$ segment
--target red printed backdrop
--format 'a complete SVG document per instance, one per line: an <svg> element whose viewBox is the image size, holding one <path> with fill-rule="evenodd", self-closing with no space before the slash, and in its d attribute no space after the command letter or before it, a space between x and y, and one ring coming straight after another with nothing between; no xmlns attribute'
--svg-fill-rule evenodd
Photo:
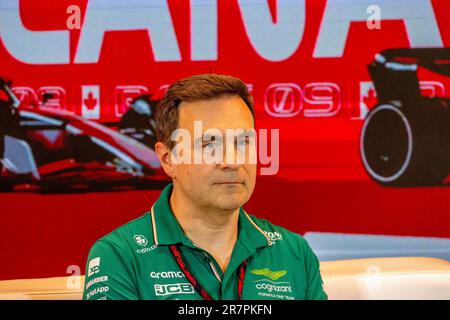
<svg viewBox="0 0 450 320"><path fill-rule="evenodd" d="M398 47L441 47L450 45L450 3L446 1L373 1L369 4L364 1L225 1L174 0L162 1L128 1L20 0L0 4L0 75L12 78L15 91L25 103L40 100L44 92L55 93L50 106L71 111L99 122L117 122L133 96L147 92L159 97L170 82L194 74L211 72L235 75L249 84L255 100L257 128L280 129L280 166L277 175L259 177L254 196L246 206L248 211L300 233L311 231L450 237L449 187L389 188L378 185L367 176L361 163L359 152L359 136L365 114L377 102L366 67L376 53L384 49ZM84 265L88 249L96 239L149 209L159 194L158 190L46 195L22 192L0 194L0 279L65 275L68 265ZM368 28L366 19L372 15L367 10L374 2L381 15L381 29ZM74 3L80 8L81 28L70 30L66 25L73 12L66 9ZM425 91L445 93L449 88L429 76Z"/></svg>

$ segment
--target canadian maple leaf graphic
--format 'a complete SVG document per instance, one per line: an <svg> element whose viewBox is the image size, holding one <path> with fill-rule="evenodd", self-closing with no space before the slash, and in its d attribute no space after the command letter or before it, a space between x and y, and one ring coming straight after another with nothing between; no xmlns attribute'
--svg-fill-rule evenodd
<svg viewBox="0 0 450 320"><path fill-rule="evenodd" d="M364 104L369 108L374 107L377 102L377 98L376 93L374 88L370 88L367 93L368 94L364 96L363 99Z"/></svg>
<svg viewBox="0 0 450 320"><path fill-rule="evenodd" d="M96 107L97 103L97 99L95 99L93 93L91 92L89 92L86 99L83 100L84 103L86 107L90 110L94 109Z"/></svg>

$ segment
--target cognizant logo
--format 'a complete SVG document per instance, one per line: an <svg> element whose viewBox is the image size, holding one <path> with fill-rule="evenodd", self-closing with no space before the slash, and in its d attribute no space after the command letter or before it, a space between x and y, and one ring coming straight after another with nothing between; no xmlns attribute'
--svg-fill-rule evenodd
<svg viewBox="0 0 450 320"><path fill-rule="evenodd" d="M253 282L258 282L256 285L256 289L268 291L266 292L275 292L292 293L292 288L289 282L274 282L267 280L262 280L255 281Z"/></svg>

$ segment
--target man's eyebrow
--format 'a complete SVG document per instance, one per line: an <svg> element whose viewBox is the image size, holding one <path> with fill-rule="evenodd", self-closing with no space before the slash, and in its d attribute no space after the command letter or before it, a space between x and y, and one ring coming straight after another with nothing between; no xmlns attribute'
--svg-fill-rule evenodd
<svg viewBox="0 0 450 320"><path fill-rule="evenodd" d="M206 132L208 133L204 133L203 136L206 139L211 139L213 136L216 140L217 138L221 139L223 135L221 135L223 134L219 135L212 133Z"/></svg>
<svg viewBox="0 0 450 320"><path fill-rule="evenodd" d="M236 136L239 138L248 137L250 137L250 138L255 136L256 134L254 129L246 129L245 131Z"/></svg>
<svg viewBox="0 0 450 320"><path fill-rule="evenodd" d="M222 140L223 136L222 135L218 135L211 133L204 133L203 135L195 139L195 141L201 141L205 140L208 141L212 140L212 137L214 137L214 140Z"/></svg>
<svg viewBox="0 0 450 320"><path fill-rule="evenodd" d="M203 133L202 136L196 138L195 141L211 141L214 136L214 140L219 141L225 139L226 139L226 133L221 131L221 134L218 135L214 133L208 132ZM256 134L255 129L251 128L252 129L231 129L234 130L244 130L238 134L234 134L232 135L238 139L246 137L250 137L251 138L255 136Z"/></svg>

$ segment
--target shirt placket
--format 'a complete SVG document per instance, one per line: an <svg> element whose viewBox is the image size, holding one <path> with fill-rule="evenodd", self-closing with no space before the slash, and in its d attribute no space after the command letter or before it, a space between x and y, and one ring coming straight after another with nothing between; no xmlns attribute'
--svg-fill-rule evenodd
<svg viewBox="0 0 450 320"><path fill-rule="evenodd" d="M213 299L217 300L221 300L221 275L211 258L206 252L201 249L197 248L192 248L184 247L185 256L191 266L190 271L196 278L201 285L208 293ZM217 276L212 268L213 265L216 270ZM216 277L219 276L219 279Z"/></svg>
<svg viewBox="0 0 450 320"><path fill-rule="evenodd" d="M229 264L222 278L222 288L221 286L222 299L229 300L234 300L238 299L238 271L241 264L246 260L251 257L252 253L246 246L242 244L241 240L238 239ZM244 285L245 283L245 277L244 279Z"/></svg>

